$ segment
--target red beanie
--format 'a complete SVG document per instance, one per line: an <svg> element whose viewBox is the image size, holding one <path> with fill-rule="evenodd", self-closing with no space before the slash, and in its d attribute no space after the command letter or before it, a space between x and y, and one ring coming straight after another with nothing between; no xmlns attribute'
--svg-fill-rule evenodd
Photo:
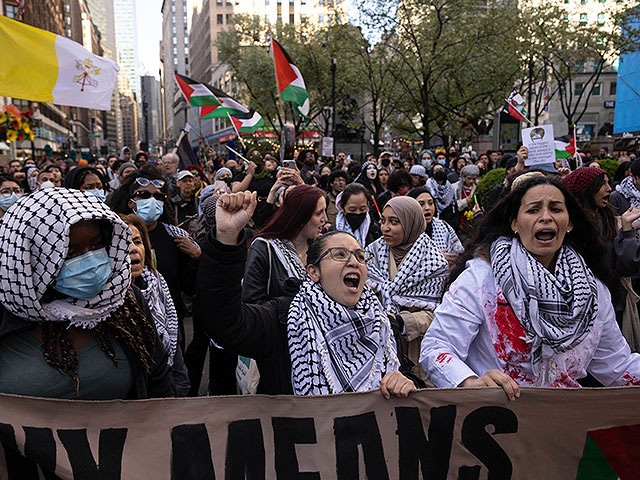
<svg viewBox="0 0 640 480"><path fill-rule="evenodd" d="M575 195L589 185L593 180L601 175L606 174L606 171L598 167L582 167L575 170L570 174L562 178L563 182L570 191Z"/></svg>

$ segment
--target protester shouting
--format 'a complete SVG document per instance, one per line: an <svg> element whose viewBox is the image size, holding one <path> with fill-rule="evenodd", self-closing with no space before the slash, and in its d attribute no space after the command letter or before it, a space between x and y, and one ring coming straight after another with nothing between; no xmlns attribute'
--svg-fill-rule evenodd
<svg viewBox="0 0 640 480"><path fill-rule="evenodd" d="M541 176L525 180L487 214L476 235L476 248L465 253L452 275L453 282L435 314L435 318L422 343L421 364L431 381L438 387L474 386L501 386L512 401L519 396L519 385L554 387L580 387L579 380L589 373L605 386L640 384L640 355L632 354L617 325L607 284L612 282L609 266L602 254L605 247L594 226L575 199L560 181Z"/></svg>
<svg viewBox="0 0 640 480"><path fill-rule="evenodd" d="M203 245L203 257L198 279L198 300L203 311L217 312L207 318L207 330L212 338L226 349L256 359L261 373L259 392L272 394L293 393L299 395L316 395L371 390L380 387L384 396L406 396L417 387L399 371L401 364L396 352L395 336L385 312L372 291L365 284L367 272L366 255L352 236L343 232L331 232L316 240L308 249L306 270L309 276L303 281L289 282L289 294L261 305L242 304L240 297L242 271L246 255L245 240L242 233L256 206L256 194L244 193L223 195L218 201L216 225Z"/></svg>

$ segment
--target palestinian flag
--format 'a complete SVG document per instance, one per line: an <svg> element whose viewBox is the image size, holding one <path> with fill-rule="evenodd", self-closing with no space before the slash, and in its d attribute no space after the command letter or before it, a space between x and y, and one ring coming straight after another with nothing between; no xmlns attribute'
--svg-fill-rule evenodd
<svg viewBox="0 0 640 480"><path fill-rule="evenodd" d="M508 114L512 117L520 121L524 121L528 123L531 123L527 117L527 113L525 107L525 102L522 96L515 90L513 90L507 99L503 111Z"/></svg>
<svg viewBox="0 0 640 480"><path fill-rule="evenodd" d="M253 108L248 112L229 115L229 118L233 124L234 128L238 134L243 133L253 133L264 127L264 120Z"/></svg>
<svg viewBox="0 0 640 480"><path fill-rule="evenodd" d="M309 111L309 99L307 90L302 75L287 53L277 41L271 37L271 53L274 63L278 91L282 101L290 101L296 105L298 112L305 117L308 117Z"/></svg>
<svg viewBox="0 0 640 480"><path fill-rule="evenodd" d="M189 104L194 107L200 107L200 118L224 118L229 114L248 112L248 109L220 90L201 82L198 82L185 76L176 73L175 78L178 86Z"/></svg>
<svg viewBox="0 0 640 480"><path fill-rule="evenodd" d="M601 480L613 480L633 478L637 478L640 470L640 457L638 457L638 448L640 448L640 425L630 425L587 431L583 453L578 466L576 480L596 479Z"/></svg>
<svg viewBox="0 0 640 480"><path fill-rule="evenodd" d="M568 137L567 135L563 137L555 137L555 155L557 159L572 158L576 152L575 136Z"/></svg>

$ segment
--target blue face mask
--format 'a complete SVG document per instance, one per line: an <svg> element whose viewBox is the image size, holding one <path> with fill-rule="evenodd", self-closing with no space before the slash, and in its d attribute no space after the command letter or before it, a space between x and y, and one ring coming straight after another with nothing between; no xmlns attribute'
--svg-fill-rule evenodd
<svg viewBox="0 0 640 480"><path fill-rule="evenodd" d="M84 254L65 261L56 279L55 289L60 292L70 297L81 299L89 299L94 297L101 292L111 273L111 265L110 260L105 248L101 248Z"/></svg>
<svg viewBox="0 0 640 480"><path fill-rule="evenodd" d="M150 225L157 221L160 216L162 215L163 211L164 203L154 198L149 198L147 199L141 199L135 201L136 205L136 214L148 225Z"/></svg>
<svg viewBox="0 0 640 480"><path fill-rule="evenodd" d="M429 169L430 168L432 163L431 160L432 159L426 159L421 161L423 167L424 165L425 169Z"/></svg>
<svg viewBox="0 0 640 480"><path fill-rule="evenodd" d="M99 189L93 189L91 190L86 190L86 193L90 193L97 197L97 198L103 202L105 202L106 198L104 191Z"/></svg>
<svg viewBox="0 0 640 480"><path fill-rule="evenodd" d="M438 163L440 165L446 165L446 160L439 160Z"/></svg>
<svg viewBox="0 0 640 480"><path fill-rule="evenodd" d="M3 194L4 195L0 195L0 209L7 211L20 197L14 192L10 193L12 194L7 195Z"/></svg>

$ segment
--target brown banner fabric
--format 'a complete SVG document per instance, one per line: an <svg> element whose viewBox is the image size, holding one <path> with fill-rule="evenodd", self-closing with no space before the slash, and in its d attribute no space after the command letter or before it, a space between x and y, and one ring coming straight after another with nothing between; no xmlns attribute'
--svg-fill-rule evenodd
<svg viewBox="0 0 640 480"><path fill-rule="evenodd" d="M379 392L321 397L255 396L96 402L75 402L0 395L0 479L54 478L51 471L63 479L307 479L493 479L621 479L640 478L640 387L571 390L522 388L521 398L511 403L500 389L464 389L422 390L405 399L385 400ZM39 463L38 469L15 452Z"/></svg>

